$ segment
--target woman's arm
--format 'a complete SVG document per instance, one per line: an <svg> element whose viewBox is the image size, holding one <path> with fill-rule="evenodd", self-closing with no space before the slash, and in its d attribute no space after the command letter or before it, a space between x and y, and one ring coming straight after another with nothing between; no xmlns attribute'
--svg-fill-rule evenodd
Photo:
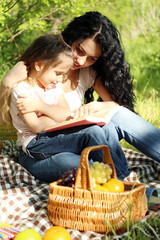
<svg viewBox="0 0 160 240"><path fill-rule="evenodd" d="M107 88L106 90L102 84L101 80L100 79L96 79L95 84L94 82L93 88L102 99L104 101L113 101L108 91L107 92Z"/></svg>
<svg viewBox="0 0 160 240"><path fill-rule="evenodd" d="M8 90L4 87L3 86L1 83L0 90L0 124L4 125L3 124L5 125L6 123L3 119L2 107L4 106L5 102L5 94L6 94Z"/></svg>
<svg viewBox="0 0 160 240"><path fill-rule="evenodd" d="M98 101L91 102L82 106L75 111L74 118L80 117L86 115L95 115L104 116L104 117L108 115L108 114L114 107L118 106L118 104L112 100L111 96L110 95L106 89L103 86L100 80L101 79L97 79L93 87L93 88L101 98L102 98L103 102L96 102Z"/></svg>
<svg viewBox="0 0 160 240"><path fill-rule="evenodd" d="M19 62L11 69L6 73L1 82L1 84L4 88L11 89L14 85L16 83L27 78L27 68L24 63L25 62L21 61Z"/></svg>
<svg viewBox="0 0 160 240"><path fill-rule="evenodd" d="M101 103L102 108L101 111L104 107L108 109L108 111L112 110L115 106L118 106L118 104L114 101L112 99L108 91L107 91L102 84L101 80L99 79L97 79L93 87L93 88L101 98L104 101L102 102ZM100 105L99 106L100 108Z"/></svg>
<svg viewBox="0 0 160 240"><path fill-rule="evenodd" d="M4 98L6 93L13 87L15 83L24 79L27 77L27 69L23 62L21 62L23 61L19 62L10 70L9 70L3 78L1 82L0 91L0 109L1 109L5 102L5 98ZM0 117L0 123L4 124L3 123L1 116ZM0 113L1 115L1 110Z"/></svg>

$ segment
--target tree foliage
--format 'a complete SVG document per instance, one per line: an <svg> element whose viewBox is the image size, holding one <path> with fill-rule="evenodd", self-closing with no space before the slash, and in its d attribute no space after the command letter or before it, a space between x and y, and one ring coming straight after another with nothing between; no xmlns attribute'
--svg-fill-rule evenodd
<svg viewBox="0 0 160 240"><path fill-rule="evenodd" d="M82 1L74 0L67 0L69 1L61 0L4 0L0 2L0 65L1 63L0 76L1 76L17 61L24 50L31 42L34 39L40 35L48 32L59 33L60 30L64 28L64 25L74 17L84 13L84 12L95 9L99 1L91 0L80 0Z"/></svg>
<svg viewBox="0 0 160 240"><path fill-rule="evenodd" d="M127 59L130 64L131 72L134 76L134 84L139 94L140 92L145 95L152 94L153 88L160 90L160 86L159 82L160 76L160 46L159 42L160 32L160 0L124 0L120 1L116 0L110 0L108 1L103 1L103 5L99 6L99 10L110 18L119 30L121 34ZM104 3L107 2L107 4Z"/></svg>
<svg viewBox="0 0 160 240"><path fill-rule="evenodd" d="M158 80L160 75L159 70L160 66L160 46L159 42L160 30L160 0L77 0L4 0L0 2L0 62L1 66L0 71L0 79L18 60L21 54L31 41L40 35L48 32L59 33L65 26L72 19L76 16L83 14L87 11L96 10L109 17L114 24L118 29L120 31L125 48L127 60L131 63L131 72L135 77L135 82L137 87L141 81L143 86L143 88L147 77L150 82L159 84Z"/></svg>

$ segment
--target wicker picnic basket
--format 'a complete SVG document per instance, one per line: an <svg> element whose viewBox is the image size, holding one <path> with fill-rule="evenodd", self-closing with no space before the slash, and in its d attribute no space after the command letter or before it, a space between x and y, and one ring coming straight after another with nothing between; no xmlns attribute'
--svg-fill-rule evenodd
<svg viewBox="0 0 160 240"><path fill-rule="evenodd" d="M91 182L91 177L89 167L88 159L90 151L99 150L103 150L103 162L109 164L112 168L113 171L111 177L113 178L117 178L115 168L111 157L110 152L108 147L104 145L95 146L86 148L82 152L74 189L71 187L61 186L56 184L61 180L51 183L49 186L50 191L49 195L48 204L48 215L50 220L53 224L82 231L93 231L103 233L112 231L111 226L116 232L121 233L125 231L128 219L132 222L141 219L145 214L147 210L147 201L145 193L146 186L143 184L127 182L123 182L125 186L125 191L121 193L117 193L93 190Z"/></svg>

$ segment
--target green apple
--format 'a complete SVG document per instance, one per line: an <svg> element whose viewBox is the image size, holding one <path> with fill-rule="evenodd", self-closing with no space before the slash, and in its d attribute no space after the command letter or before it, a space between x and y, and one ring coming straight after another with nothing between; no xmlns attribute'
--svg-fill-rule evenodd
<svg viewBox="0 0 160 240"><path fill-rule="evenodd" d="M18 233L14 240L42 240L42 239L39 233L33 229L26 229L22 231L23 232Z"/></svg>

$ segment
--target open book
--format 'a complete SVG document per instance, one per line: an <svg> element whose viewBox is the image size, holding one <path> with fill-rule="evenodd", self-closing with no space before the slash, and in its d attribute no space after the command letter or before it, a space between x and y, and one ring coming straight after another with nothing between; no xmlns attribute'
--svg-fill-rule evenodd
<svg viewBox="0 0 160 240"><path fill-rule="evenodd" d="M83 125L88 125L95 124L101 126L102 126L108 123L110 119L111 118L107 115L106 117L98 116L86 116L78 118L65 121L63 121L54 125L51 126L45 129L45 131L49 131L48 132L52 131L56 131L69 128L75 127Z"/></svg>

